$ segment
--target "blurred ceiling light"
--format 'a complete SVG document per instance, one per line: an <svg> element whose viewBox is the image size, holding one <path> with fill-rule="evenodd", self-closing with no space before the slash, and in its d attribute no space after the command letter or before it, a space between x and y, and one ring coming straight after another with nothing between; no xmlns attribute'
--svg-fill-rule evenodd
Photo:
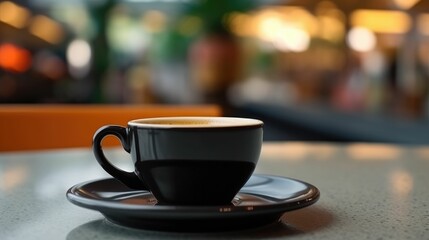
<svg viewBox="0 0 429 240"><path fill-rule="evenodd" d="M275 6L271 7L268 7L256 13L254 16L261 27L269 26L275 23L278 27L278 21L282 24L294 25L298 28L302 29L309 33L310 35L314 35L317 31L318 26L317 23L317 19L309 12L303 8L299 7L287 6ZM269 29L265 30L269 32Z"/></svg>
<svg viewBox="0 0 429 240"><path fill-rule="evenodd" d="M26 9L23 7L21 7L12 2L8 1L5 1L0 3L0 21L10 25L17 28L23 28L26 24L30 16L30 12Z"/></svg>
<svg viewBox="0 0 429 240"><path fill-rule="evenodd" d="M12 71L20 72L24 72L30 68L31 64L31 55L29 51L27 50L12 44L7 43L5 44L0 45L0 67Z"/></svg>
<svg viewBox="0 0 429 240"><path fill-rule="evenodd" d="M423 13L425 14L420 14L417 18L417 26L418 30L422 35L426 35L429 36L429 13Z"/></svg>
<svg viewBox="0 0 429 240"><path fill-rule="evenodd" d="M261 39L267 41L272 41L281 29L285 26L293 26L307 32L311 35L315 34L317 31L317 21L313 15L306 10L302 8L298 7L268 7L253 14L253 21L246 21L253 25L249 27L257 26L256 29L255 35Z"/></svg>
<svg viewBox="0 0 429 240"><path fill-rule="evenodd" d="M376 45L376 38L373 32L368 29L360 27L353 27L349 32L347 36L347 42L350 48L356 51L361 52L365 52L370 51L374 49Z"/></svg>
<svg viewBox="0 0 429 240"><path fill-rule="evenodd" d="M299 52L307 50L310 42L310 33L312 30L311 20L303 20L302 16L306 16L307 13L301 9L296 7L270 7L255 15L257 25L257 37L264 41L272 43L276 48L282 51L290 51ZM296 18L289 18L293 16Z"/></svg>
<svg viewBox="0 0 429 240"><path fill-rule="evenodd" d="M276 12L268 11L261 16L260 15L260 20L258 25L258 34L261 39L270 42L274 41L279 32L283 27L284 26L283 22Z"/></svg>
<svg viewBox="0 0 429 240"><path fill-rule="evenodd" d="M89 70L92 56L91 48L88 42L84 40L79 39L75 39L68 45L66 53L67 61L68 61L71 74L75 77L81 78L87 74Z"/></svg>
<svg viewBox="0 0 429 240"><path fill-rule="evenodd" d="M285 6L272 6L247 14L234 12L227 16L225 22L237 36L254 37L266 42L275 44L284 50L301 51L308 47L308 39L317 33L318 25L317 19L309 12L303 8L299 7ZM299 39L304 41L298 44L298 40L293 39ZM288 38L287 43L284 39Z"/></svg>
<svg viewBox="0 0 429 240"><path fill-rule="evenodd" d="M60 24L59 24L53 20L47 17L42 15L38 15L33 18L29 29L32 34L52 44L55 44L60 42L63 38L63 30Z"/></svg>
<svg viewBox="0 0 429 240"><path fill-rule="evenodd" d="M302 52L308 49L308 48L310 44L310 38L309 34L305 31L301 29L293 27L285 27L281 29L277 33L276 37L273 42L274 46L280 50L285 51Z"/></svg>
<svg viewBox="0 0 429 240"><path fill-rule="evenodd" d="M352 12L350 19L351 25L357 27L364 27L377 33L386 33L399 34L406 33L410 28L412 23L410 17L407 13L399 11L379 10L366 10L363 9Z"/></svg>
<svg viewBox="0 0 429 240"><path fill-rule="evenodd" d="M393 1L396 5L397 6L403 9L409 9L415 5L415 4L419 2L419 0L393 0Z"/></svg>
<svg viewBox="0 0 429 240"><path fill-rule="evenodd" d="M288 24L296 26L306 32L312 36L316 35L318 31L318 22L316 17L311 13L305 9L301 7L285 6L281 7L276 8L280 13L284 21Z"/></svg>

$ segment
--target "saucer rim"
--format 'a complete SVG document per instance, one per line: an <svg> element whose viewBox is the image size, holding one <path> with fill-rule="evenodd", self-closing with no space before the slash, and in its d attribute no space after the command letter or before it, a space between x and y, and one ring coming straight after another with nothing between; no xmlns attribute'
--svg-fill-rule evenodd
<svg viewBox="0 0 429 240"><path fill-rule="evenodd" d="M258 176L274 178L280 178L301 183L305 185L308 189L305 194L264 205L247 205L241 206L219 205L197 206L158 205L145 205L111 202L101 199L90 198L77 194L78 190L87 185L92 184L97 182L117 180L114 178L106 178L91 180L76 184L69 189L66 194L67 199L74 204L81 207L98 211L102 213L117 213L121 214L125 211L130 215L140 216L138 217L150 216L155 213L160 216L171 218L192 217L200 217L217 216L220 214L227 214L231 216L235 215L240 216L247 213L258 214L265 214L291 211L306 207L313 204L319 200L320 196L320 192L318 188L311 184L297 179L287 177L265 174L254 174L251 176ZM241 189L238 194L255 196L254 194L241 192ZM150 192L145 190L138 190L134 192L140 192L150 194ZM228 212L220 212L220 209L230 208Z"/></svg>

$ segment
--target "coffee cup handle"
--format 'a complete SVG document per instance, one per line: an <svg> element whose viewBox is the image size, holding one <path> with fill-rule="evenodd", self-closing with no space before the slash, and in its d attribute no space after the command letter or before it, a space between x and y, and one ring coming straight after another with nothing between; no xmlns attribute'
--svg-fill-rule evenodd
<svg viewBox="0 0 429 240"><path fill-rule="evenodd" d="M117 168L108 161L104 154L102 148L101 143L104 138L109 135L113 135L119 139L123 147L126 152L130 153L130 143L128 134L128 130L124 127L112 125L108 125L102 127L95 132L93 139L93 152L97 161L105 171L118 180L127 186L133 189L144 190L148 190L145 185L134 172L127 172Z"/></svg>

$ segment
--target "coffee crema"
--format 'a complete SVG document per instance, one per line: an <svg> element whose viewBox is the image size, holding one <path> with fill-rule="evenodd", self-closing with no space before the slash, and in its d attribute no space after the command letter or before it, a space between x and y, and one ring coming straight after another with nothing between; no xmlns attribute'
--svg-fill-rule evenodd
<svg viewBox="0 0 429 240"><path fill-rule="evenodd" d="M129 125L133 126L142 127L150 127L154 128L173 127L188 128L197 127L205 127L209 128L216 127L238 127L255 126L259 126L263 125L262 121L254 119L241 118L227 117L217 118L219 117L170 117L168 118L150 118L134 120L129 122Z"/></svg>
<svg viewBox="0 0 429 240"><path fill-rule="evenodd" d="M212 121L206 120L200 120L202 121L194 120L185 120L167 121L158 121L154 120L156 121L143 122L146 124L151 124L170 125L198 125L202 126L209 125L216 125L217 123Z"/></svg>

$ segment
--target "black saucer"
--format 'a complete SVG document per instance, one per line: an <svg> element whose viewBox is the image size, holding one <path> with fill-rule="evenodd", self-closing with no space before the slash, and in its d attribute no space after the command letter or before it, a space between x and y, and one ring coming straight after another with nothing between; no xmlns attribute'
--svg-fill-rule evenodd
<svg viewBox="0 0 429 240"><path fill-rule="evenodd" d="M265 225L277 221L284 212L306 207L316 202L320 194L317 188L305 182L284 177L254 174L236 196L231 205L219 206L178 206L156 205L157 201L150 192L131 190L113 178L91 181L75 185L67 191L67 197L70 202L82 207L99 211L111 222L125 226L144 229L168 231L219 231L243 229Z"/></svg>

